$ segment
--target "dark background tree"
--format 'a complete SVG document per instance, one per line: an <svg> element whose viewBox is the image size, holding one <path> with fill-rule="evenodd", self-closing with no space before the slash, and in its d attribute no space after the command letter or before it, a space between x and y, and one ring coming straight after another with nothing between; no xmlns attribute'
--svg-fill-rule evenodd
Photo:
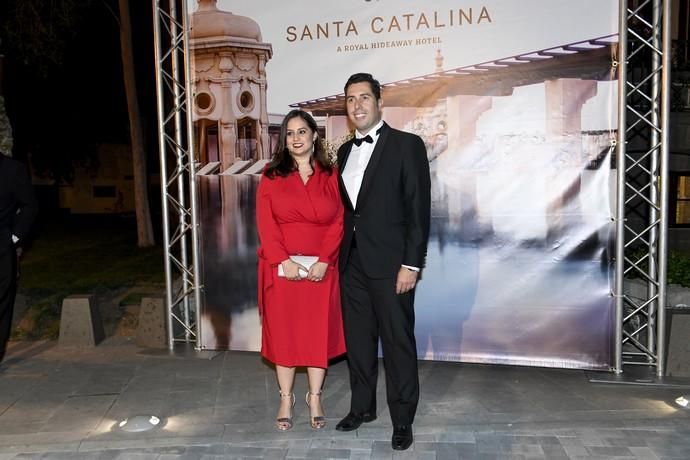
<svg viewBox="0 0 690 460"><path fill-rule="evenodd" d="M155 245L148 196L146 154L140 108L137 91L132 25L130 13L129 0L119 0L120 24L120 42L123 71L123 80L126 94L132 151L133 170L138 247L147 247Z"/></svg>
<svg viewBox="0 0 690 460"><path fill-rule="evenodd" d="M155 80L153 64L152 9L151 1L124 1L131 10L131 22L120 20L121 3L117 0L3 0L0 4L0 54L4 54L3 87L7 112L13 128L14 144L13 155L22 160L30 160L35 172L50 174L57 182L72 180L74 162L95 160L96 146L102 143L130 144L134 132L138 146L133 146L133 156L143 158L143 193L146 193L146 165L153 171L157 170L156 122L155 115ZM125 87L123 62L134 64L128 70L129 82L137 82L131 94L140 107L140 132L131 126ZM120 27L131 23L131 48L129 56L120 41L127 35ZM148 229L138 239L139 246L154 244L148 216ZM57 207L57 191L51 203L43 203L43 209ZM137 205L148 207L148 198L139 199ZM147 226L146 220L137 227Z"/></svg>

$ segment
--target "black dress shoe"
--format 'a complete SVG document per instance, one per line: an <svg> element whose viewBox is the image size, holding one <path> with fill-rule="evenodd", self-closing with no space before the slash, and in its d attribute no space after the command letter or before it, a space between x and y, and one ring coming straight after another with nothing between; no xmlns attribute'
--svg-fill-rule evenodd
<svg viewBox="0 0 690 460"><path fill-rule="evenodd" d="M368 423L374 421L377 417L375 413L367 412L363 414L359 414L350 412L336 425L336 430L346 432L355 430L360 427L362 423Z"/></svg>
<svg viewBox="0 0 690 460"><path fill-rule="evenodd" d="M375 410L370 412L366 412L362 414L362 418L364 423L369 423L374 421L378 418L377 417Z"/></svg>
<svg viewBox="0 0 690 460"><path fill-rule="evenodd" d="M413 436L412 427L409 425L398 425L394 427L391 444L394 450L406 450L412 445L413 441Z"/></svg>

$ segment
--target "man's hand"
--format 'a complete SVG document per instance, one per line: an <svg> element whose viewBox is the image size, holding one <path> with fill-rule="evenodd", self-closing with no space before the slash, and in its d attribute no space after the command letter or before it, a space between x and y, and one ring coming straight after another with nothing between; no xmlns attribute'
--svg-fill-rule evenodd
<svg viewBox="0 0 690 460"><path fill-rule="evenodd" d="M409 291L414 288L418 277L418 272L404 267L401 267L398 273L396 284L396 294L403 294Z"/></svg>

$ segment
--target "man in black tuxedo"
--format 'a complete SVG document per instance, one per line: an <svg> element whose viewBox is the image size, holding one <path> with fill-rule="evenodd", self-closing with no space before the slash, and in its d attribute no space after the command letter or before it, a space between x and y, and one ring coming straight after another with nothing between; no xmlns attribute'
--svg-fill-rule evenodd
<svg viewBox="0 0 690 460"><path fill-rule="evenodd" d="M370 74L359 73L351 76L345 86L346 105L349 119L356 127L355 138L342 145L338 152L341 192L345 204L344 233L340 256L342 308L352 396L350 413L335 426L338 431L354 431L363 423L376 420L376 394L378 363L378 340L382 343L386 377L387 399L393 425L392 448L398 450L406 450L413 442L412 426L419 397L416 342L414 335L414 293L420 270L424 266L430 222L430 175L425 146L418 136L391 128L381 120L382 99L380 85Z"/></svg>
<svg viewBox="0 0 690 460"><path fill-rule="evenodd" d="M17 264L17 256L15 245L26 237L37 214L38 208L32 185L26 170L23 165L7 157L0 152L0 362L4 358L11 329L12 316L16 292Z"/></svg>

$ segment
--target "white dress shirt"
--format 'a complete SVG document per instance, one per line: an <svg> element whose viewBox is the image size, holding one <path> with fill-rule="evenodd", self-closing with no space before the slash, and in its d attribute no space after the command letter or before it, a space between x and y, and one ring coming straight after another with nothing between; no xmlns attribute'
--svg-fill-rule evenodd
<svg viewBox="0 0 690 460"><path fill-rule="evenodd" d="M368 134L373 138L373 143L364 142L359 146L353 144L344 169L342 173L343 181L349 197L354 207L356 208L359 193L366 168L369 162L379 137L378 130L384 125L382 120L367 133L363 134L355 130L355 137L360 138L364 137Z"/></svg>

